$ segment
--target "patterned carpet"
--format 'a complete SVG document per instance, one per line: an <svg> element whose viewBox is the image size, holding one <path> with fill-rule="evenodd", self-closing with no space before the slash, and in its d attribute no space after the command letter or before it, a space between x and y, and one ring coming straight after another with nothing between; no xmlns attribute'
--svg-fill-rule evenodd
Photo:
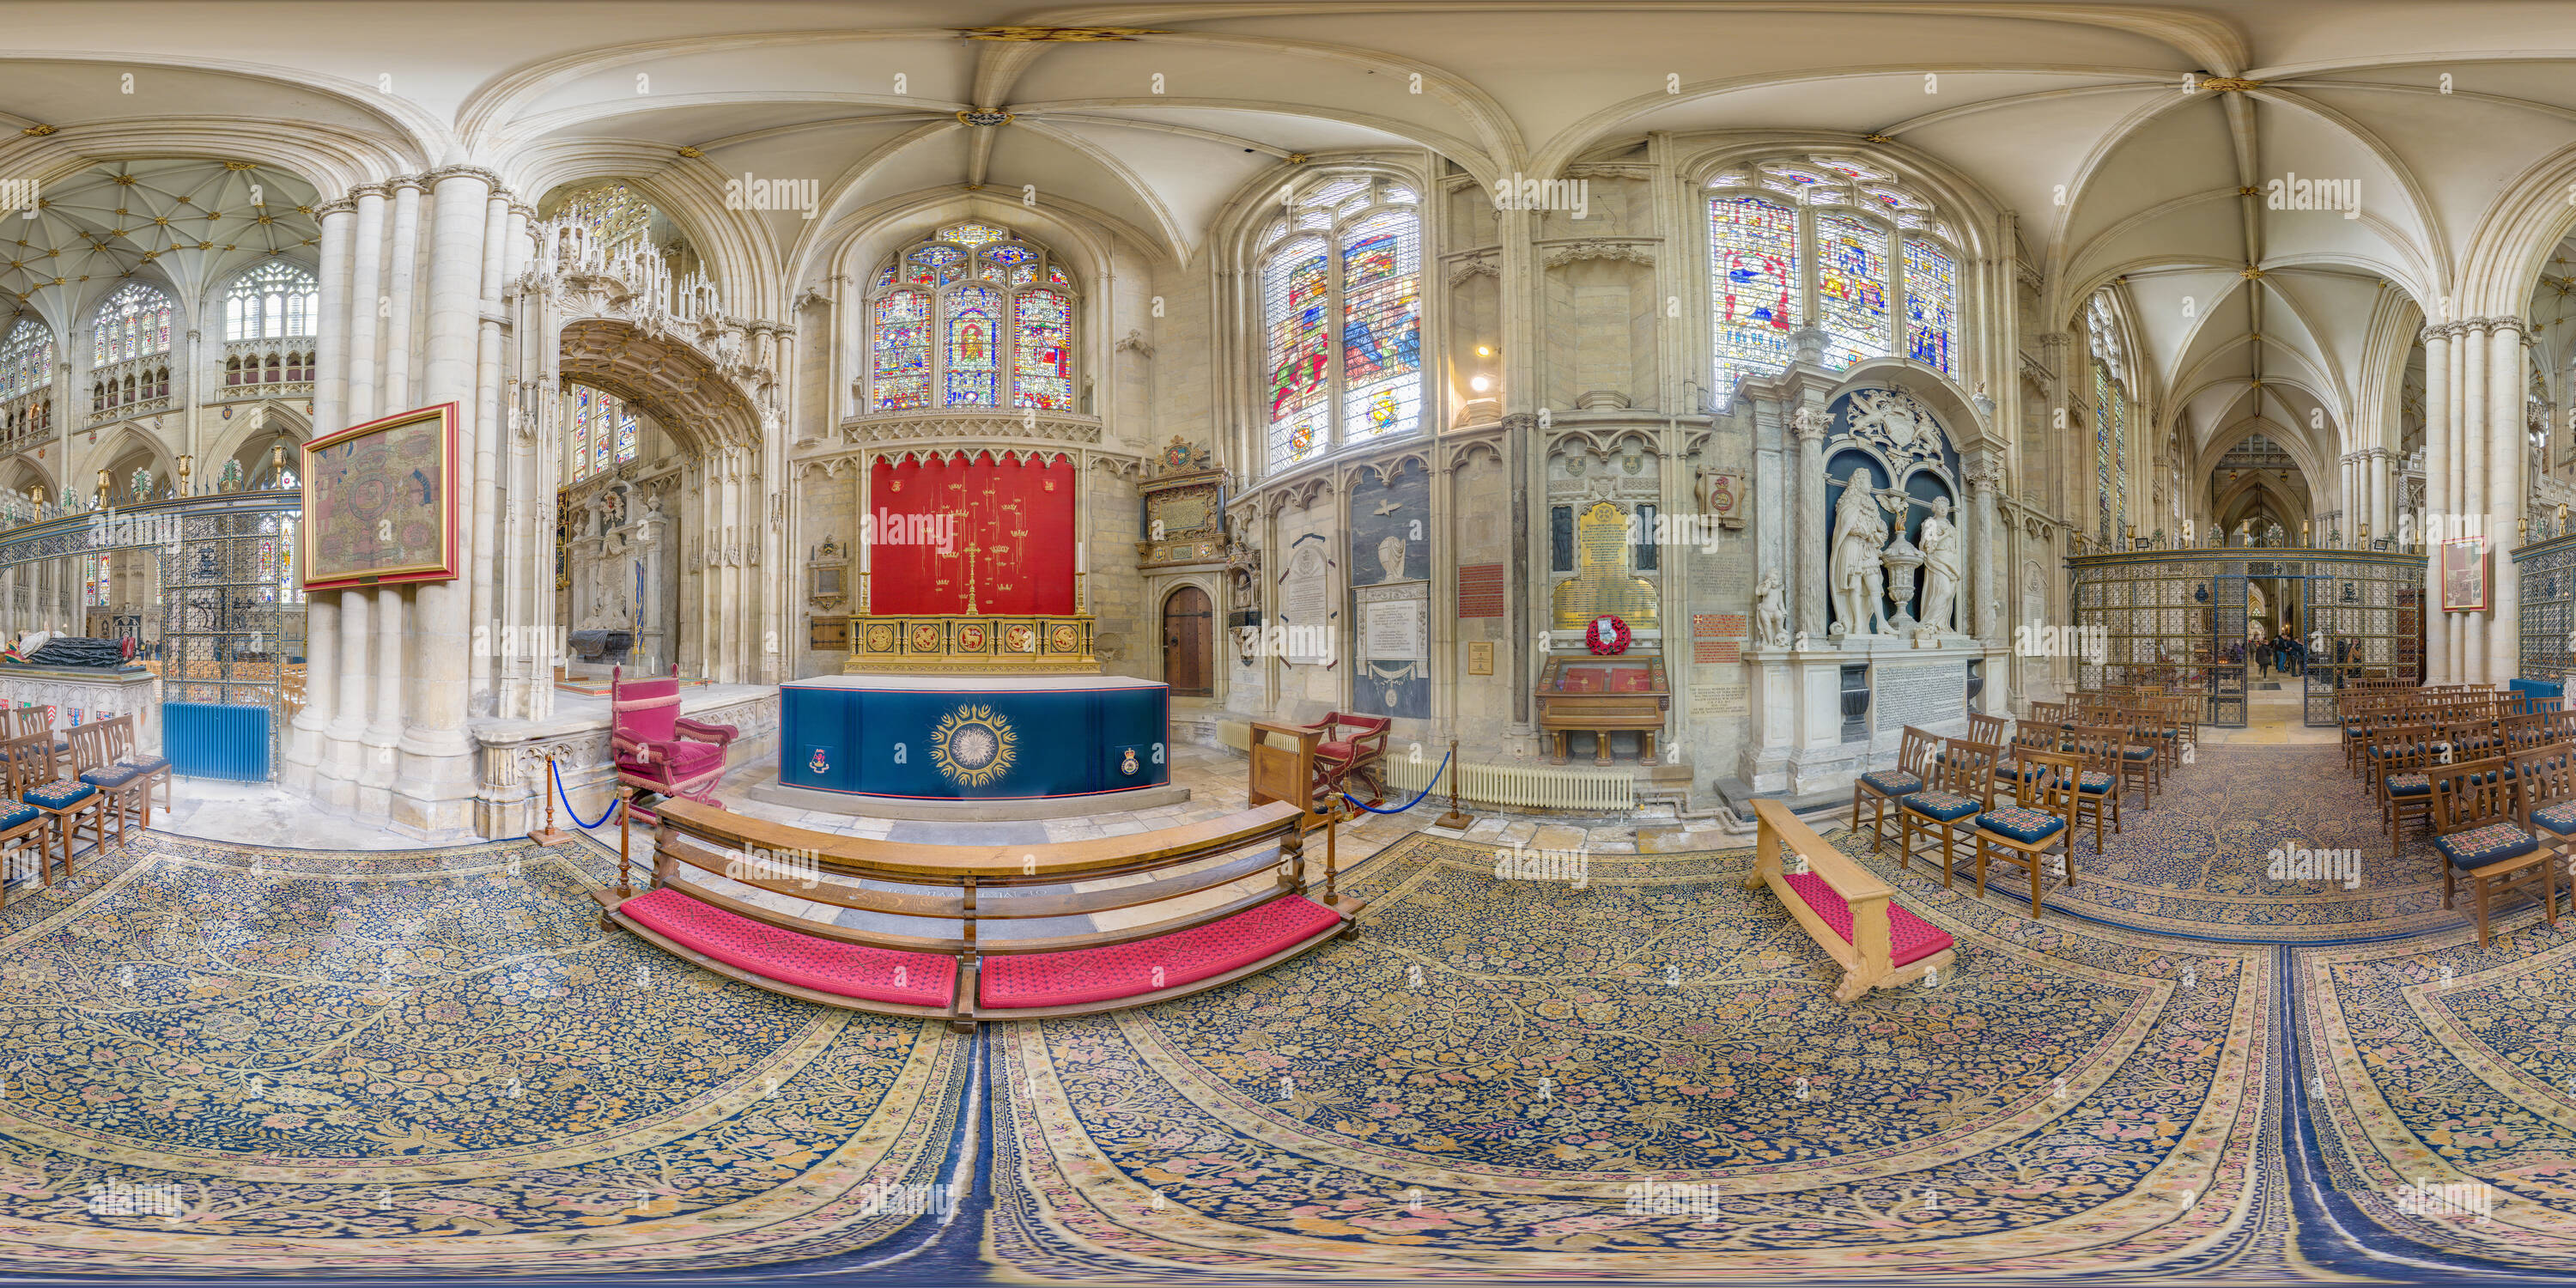
<svg viewBox="0 0 2576 1288"><path fill-rule="evenodd" d="M2047 906L2137 929L2260 942L2310 942L2425 933L2463 925L2463 913L2442 908L2442 861L2421 823L2410 824L2395 859L2369 790L2344 771L2340 748L2329 746L2247 747L2208 746L2166 778L2152 808L2134 791L2124 799L2121 834L2107 835L2097 858L2089 825L2075 844L2078 885L2046 896ZM2359 885L2348 889L2344 881L2269 875L2274 850L2352 850L2358 862Z"/></svg>
<svg viewBox="0 0 2576 1288"><path fill-rule="evenodd" d="M726 1266L821 1256L872 1246L911 1218L869 1211L867 1184L933 1181L957 1126L967 1047L933 1027L808 1006L685 968L627 936L600 932L583 859L518 842L387 855L257 851L150 832L51 892L0 909L0 1026L9 1036L8 1096L0 1101L0 1192L12 1238L0 1264L12 1272L433 1271L443 1276Z"/></svg>
<svg viewBox="0 0 2576 1288"><path fill-rule="evenodd" d="M1589 888L1493 879L1490 849L1418 835L1379 855L1353 884L1373 905L1364 934L1231 989L1144 1011L1016 1026L997 1034L994 1258L1037 1280L1408 1276L1958 1273L2042 1276L2187 1265L2262 1273L2288 1264L2261 1142L2269 1103L2262 1034L2277 1004L2262 948L2198 945L2176 952L2146 936L2028 920L2020 907L1902 877L1908 904L1962 941L1956 978L1843 1006L1829 995L1838 972L1767 893L1741 889L1746 853L1594 861ZM1665 1215L1630 1211L1631 1186L1650 1179L1708 1187L1709 1207Z"/></svg>

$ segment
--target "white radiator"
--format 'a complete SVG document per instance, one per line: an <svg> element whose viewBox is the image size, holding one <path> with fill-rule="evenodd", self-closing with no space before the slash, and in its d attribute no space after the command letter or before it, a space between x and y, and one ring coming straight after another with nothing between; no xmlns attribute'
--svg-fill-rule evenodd
<svg viewBox="0 0 2576 1288"><path fill-rule="evenodd" d="M1572 810L1626 811L1636 807L1635 779L1628 774L1585 772L1542 764L1513 766L1466 764L1457 767L1457 789L1461 799L1489 805ZM1442 762L1427 755L1418 763L1402 756L1391 756L1387 764L1387 788L1408 798L1428 785ZM1429 800L1445 800L1452 784L1444 777Z"/></svg>

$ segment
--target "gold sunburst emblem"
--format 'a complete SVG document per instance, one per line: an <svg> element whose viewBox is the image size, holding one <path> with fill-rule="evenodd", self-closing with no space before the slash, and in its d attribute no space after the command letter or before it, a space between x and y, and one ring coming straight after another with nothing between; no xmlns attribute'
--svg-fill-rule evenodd
<svg viewBox="0 0 2576 1288"><path fill-rule="evenodd" d="M895 645L895 628L889 623L876 623L869 626L866 637L868 651L875 653L893 652Z"/></svg>
<svg viewBox="0 0 2576 1288"><path fill-rule="evenodd" d="M964 787L983 787L1004 777L1016 760L1017 734L1006 719L990 705L961 706L943 717L933 733L931 743L932 761L942 774Z"/></svg>

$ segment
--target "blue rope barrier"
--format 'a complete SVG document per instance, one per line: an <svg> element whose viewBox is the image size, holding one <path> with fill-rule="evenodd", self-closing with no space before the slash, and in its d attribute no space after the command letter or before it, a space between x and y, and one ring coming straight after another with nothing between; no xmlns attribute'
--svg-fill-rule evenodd
<svg viewBox="0 0 2576 1288"><path fill-rule="evenodd" d="M573 808L561 782L559 766L549 761L550 775L568 816L583 830L593 830L604 825L615 811L617 802L613 797L598 821L585 823L579 819L578 814Z"/></svg>
<svg viewBox="0 0 2576 1288"><path fill-rule="evenodd" d="M1402 806L1392 809L1373 807L1360 802L1346 792L1342 793L1346 801L1364 811L1381 814L1399 814L1405 812L1424 799L1438 782L1442 773L1446 771L1453 752L1445 755L1441 767L1422 791Z"/></svg>

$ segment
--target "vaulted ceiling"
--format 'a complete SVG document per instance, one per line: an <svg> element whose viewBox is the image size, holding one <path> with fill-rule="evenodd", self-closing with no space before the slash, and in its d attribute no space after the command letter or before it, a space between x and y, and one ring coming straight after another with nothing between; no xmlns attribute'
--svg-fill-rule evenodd
<svg viewBox="0 0 2576 1288"><path fill-rule="evenodd" d="M528 193L599 173L707 192L737 173L819 180L819 209L747 215L787 290L814 280L851 221L980 185L1095 218L1173 262L1196 263L1228 203L1286 158L1355 149L1433 150L1482 180L1630 150L1651 130L1691 147L1759 133L1847 147L1873 136L1892 154L1982 192L2011 214L2045 290L2040 329L2075 329L2087 295L2116 281L2130 303L2141 351L2198 454L2258 423L2307 436L2327 461L2388 364L2368 340L2459 294L2464 250L2508 182L2569 145L2576 93L2576 6L2552 0L2276 0L2139 5L1930 0L1638 0L1235 0L1030 7L971 0L845 3L376 4L358 21L332 5L129 5L25 0L11 6L0 70L0 121L96 161L176 155L262 164L295 154L325 194L388 173L470 155ZM95 275L161 247L81 179L36 242ZM2356 211L2267 209L2269 183L2292 176L2354 182ZM210 201L237 222L242 203L170 178L175 225ZM256 247L258 238L182 227L165 239ZM0 279L12 294L62 273L20 263ZM24 138L0 145L0 174L38 155ZM1085 39L1028 39L1032 28L1086 28Z"/></svg>

